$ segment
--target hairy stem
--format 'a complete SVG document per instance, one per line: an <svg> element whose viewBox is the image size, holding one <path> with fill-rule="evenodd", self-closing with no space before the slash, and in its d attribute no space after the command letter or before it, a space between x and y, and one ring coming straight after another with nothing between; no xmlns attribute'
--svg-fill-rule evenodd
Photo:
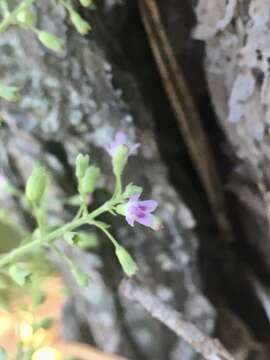
<svg viewBox="0 0 270 360"><path fill-rule="evenodd" d="M5 18L3 20L0 24L0 34L4 32L7 28L15 22L16 22L16 18L19 13L24 9L28 7L33 4L36 0L24 0L18 7Z"/></svg>

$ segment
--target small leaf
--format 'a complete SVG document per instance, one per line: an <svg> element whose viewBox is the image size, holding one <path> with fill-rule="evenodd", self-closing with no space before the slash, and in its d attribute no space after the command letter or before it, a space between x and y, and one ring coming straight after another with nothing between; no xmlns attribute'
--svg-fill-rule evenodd
<svg viewBox="0 0 270 360"><path fill-rule="evenodd" d="M46 299L46 294L43 290L39 289L35 289L32 293L32 303L34 308L38 307L39 305L43 304Z"/></svg>
<svg viewBox="0 0 270 360"><path fill-rule="evenodd" d="M19 265L13 264L15 265L11 265L9 269L9 273L11 277L18 285L22 286L26 284L30 279L31 273L24 267Z"/></svg>
<svg viewBox="0 0 270 360"><path fill-rule="evenodd" d="M61 39L50 33L45 31L38 31L38 38L41 43L47 48L56 52L62 52L63 50L63 42Z"/></svg>
<svg viewBox="0 0 270 360"><path fill-rule="evenodd" d="M78 13L73 10L70 13L70 17L71 21L75 27L78 32L82 35L84 36L85 35L91 30L91 28L90 24L81 17Z"/></svg>
<svg viewBox="0 0 270 360"><path fill-rule="evenodd" d="M90 248L95 248L97 245L98 244L97 237L94 233L80 232L74 233L76 232L69 232L64 235L64 239L71 245L74 246L78 246L78 247L83 249Z"/></svg>
<svg viewBox="0 0 270 360"><path fill-rule="evenodd" d="M138 266L137 265L131 256L123 246L117 245L115 251L117 257L125 274L129 277L131 277L136 274L138 270Z"/></svg>
<svg viewBox="0 0 270 360"><path fill-rule="evenodd" d="M79 0L82 6L86 7L90 7L91 3L92 5L92 0Z"/></svg>
<svg viewBox="0 0 270 360"><path fill-rule="evenodd" d="M6 100L11 102L18 101L20 98L21 97L19 88L14 86L6 86L2 84L0 84L0 97L1 97Z"/></svg>
<svg viewBox="0 0 270 360"><path fill-rule="evenodd" d="M64 240L69 244L72 246L76 243L75 242L74 238L76 237L76 233L74 232L68 232L64 234Z"/></svg>
<svg viewBox="0 0 270 360"><path fill-rule="evenodd" d="M54 321L54 319L50 317L49 317L47 318L46 318L40 322L34 325L33 329L35 333L38 329L42 329L47 330L53 325Z"/></svg>

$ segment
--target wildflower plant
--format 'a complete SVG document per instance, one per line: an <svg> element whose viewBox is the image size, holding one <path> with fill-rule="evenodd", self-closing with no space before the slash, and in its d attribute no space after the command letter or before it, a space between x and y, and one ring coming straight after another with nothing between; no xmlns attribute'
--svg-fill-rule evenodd
<svg viewBox="0 0 270 360"><path fill-rule="evenodd" d="M6 0L0 0L0 35L7 31L10 27L15 26L27 31L30 31L34 33L39 41L47 48L52 51L58 53L62 53L64 49L64 45L63 40L54 34L42 29L37 28L36 21L36 15L32 7L41 0L23 0L15 3L18 4L14 7L14 1ZM64 7L67 13L71 23L77 31L77 32L83 36L87 35L91 29L90 24L85 20L82 17L74 8L70 0L55 0L55 5ZM20 99L20 89L16 86L10 86L0 83L0 97L8 101L16 101ZM78 0L81 6L92 10L94 7L92 0ZM11 8L12 4L13 8Z"/></svg>
<svg viewBox="0 0 270 360"><path fill-rule="evenodd" d="M113 194L104 204L89 212L89 196L93 196L100 177L101 172L99 168L93 165L89 155L78 154L75 163L75 173L78 193L74 196L78 209L73 219L65 224L52 228L48 224L47 220L48 216L47 209L44 205L47 196L46 191L49 185L48 174L45 168L39 165L34 168L26 183L23 201L34 216L36 221L36 228L31 235L26 237L18 246L0 257L0 270L4 272L20 286L24 286L31 281L32 275L31 268L25 261L26 255L36 253L44 249L50 249L66 263L78 284L85 287L88 283L88 274L84 273L78 265L74 264L70 258L65 255L54 242L61 238L71 246L81 248L87 240L87 232L80 231L81 227L87 225L95 227L105 234L113 245L115 254L125 274L129 277L133 276L138 271L138 267L130 254L115 238L110 231L110 224L100 221L100 216L105 213L109 213L120 216L124 216L129 225L134 226L136 222L156 230L160 227L160 222L153 212L157 207L157 202L153 200L140 200L143 189L131 183L123 187L123 173L130 155L134 155L140 144L129 145L125 134L118 132L114 140L106 149L111 158L112 168L115 178L115 186ZM23 196L20 192L12 191L12 196ZM10 189L7 185L1 189Z"/></svg>

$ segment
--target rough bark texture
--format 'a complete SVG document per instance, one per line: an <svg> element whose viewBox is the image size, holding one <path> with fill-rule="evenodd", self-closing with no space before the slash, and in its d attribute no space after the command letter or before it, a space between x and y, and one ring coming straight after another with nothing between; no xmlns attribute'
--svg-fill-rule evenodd
<svg viewBox="0 0 270 360"><path fill-rule="evenodd" d="M270 249L269 228L269 95L269 44L270 22L270 6L269 1L262 0L244 1L202 1L196 5L196 13L198 24L193 33L194 37L205 42L206 56L204 66L212 103L218 120L224 135L222 140L223 153L229 161L225 171L221 169L227 190L230 195L232 207L231 212L238 237L236 246L237 251L248 266L248 276L254 288L257 297L265 313L265 318L269 323L269 253ZM269 341L268 331L255 331L257 337L264 341ZM251 319L248 315L247 320L251 323Z"/></svg>
<svg viewBox="0 0 270 360"><path fill-rule="evenodd" d="M13 105L2 104L1 112L7 124L1 128L1 168L21 186L36 159L46 162L53 175L52 193L50 203L51 223L71 216L71 209L62 207L54 197L74 194L76 186L72 170L75 157L79 151L91 154L92 161L98 163L104 171L95 202L102 201L108 194L102 188L112 191L113 183L109 159L102 147L111 141L116 129L122 129L142 143L142 149L139 156L130 160L125 178L144 187L146 197L154 198L160 202L159 214L164 222L164 228L159 232L152 232L137 225L133 230L123 222L112 220L114 232L119 241L127 247L136 259L140 268L140 275L146 285L164 301L181 311L195 324L208 333L212 332L216 313L201 291L197 259L198 241L194 231L195 221L191 212L169 181L166 167L159 154L155 132L156 123L154 118L158 108L144 98L140 82L126 52L124 42L134 48L142 45L142 53L137 50L138 66L148 66L149 80L145 77L144 82L155 80L151 64L140 60L140 56L149 55L147 47L138 38L146 41L140 24L138 33L128 24L130 17L137 16L135 25L139 23L139 15L133 6L106 1L94 15L92 22L94 30L89 38L83 39L70 26L62 9L51 5L49 1L40 2L38 10L38 22L41 27L57 34L65 39L66 51L64 56L58 57L48 52L29 34L11 31L0 39L1 53L1 73L20 85L24 88L21 103ZM148 316L143 309L129 302L118 294L118 287L122 274L114 257L111 245L100 234L100 246L97 254L82 253L63 247L86 272L90 272L92 281L87 289L78 288L63 264L59 264L72 291L72 296L63 313L65 336L69 339L79 338L95 344L106 351L125 355L132 359L197 359L201 358L167 329ZM167 146L171 156L175 156L178 168L174 178L182 171L182 183L186 182L185 191L191 191L191 185L183 178L189 175L178 160L178 139L173 125L166 125L168 138L163 137L163 146ZM169 121L172 115L161 106L164 121ZM24 217L31 227L31 221Z"/></svg>

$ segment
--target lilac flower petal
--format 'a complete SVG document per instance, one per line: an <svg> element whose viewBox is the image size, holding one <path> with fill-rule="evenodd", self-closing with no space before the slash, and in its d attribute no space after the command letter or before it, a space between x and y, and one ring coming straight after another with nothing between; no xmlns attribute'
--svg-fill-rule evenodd
<svg viewBox="0 0 270 360"><path fill-rule="evenodd" d="M132 195L129 200L129 204L130 203L136 202L137 203L140 197L140 194L134 194L136 195Z"/></svg>
<svg viewBox="0 0 270 360"><path fill-rule="evenodd" d="M126 216L126 220L130 226L131 224L132 228L134 225L135 217L131 216L128 214Z"/></svg>
<svg viewBox="0 0 270 360"><path fill-rule="evenodd" d="M115 141L114 141L117 145L118 146L126 144L127 136L124 132L120 131L118 131L115 136Z"/></svg>
<svg viewBox="0 0 270 360"><path fill-rule="evenodd" d="M140 215L136 217L136 221L141 224L145 226L151 227L149 226L153 225L154 221L154 216L152 214L148 213L141 213Z"/></svg>
<svg viewBox="0 0 270 360"><path fill-rule="evenodd" d="M140 209L141 210L147 212L151 212L155 210L157 208L158 204L155 200L146 200L144 201L139 201L138 206Z"/></svg>
<svg viewBox="0 0 270 360"><path fill-rule="evenodd" d="M140 143L137 143L135 144L130 147L129 154L132 155L136 155L138 153L138 149L139 149L141 145Z"/></svg>

